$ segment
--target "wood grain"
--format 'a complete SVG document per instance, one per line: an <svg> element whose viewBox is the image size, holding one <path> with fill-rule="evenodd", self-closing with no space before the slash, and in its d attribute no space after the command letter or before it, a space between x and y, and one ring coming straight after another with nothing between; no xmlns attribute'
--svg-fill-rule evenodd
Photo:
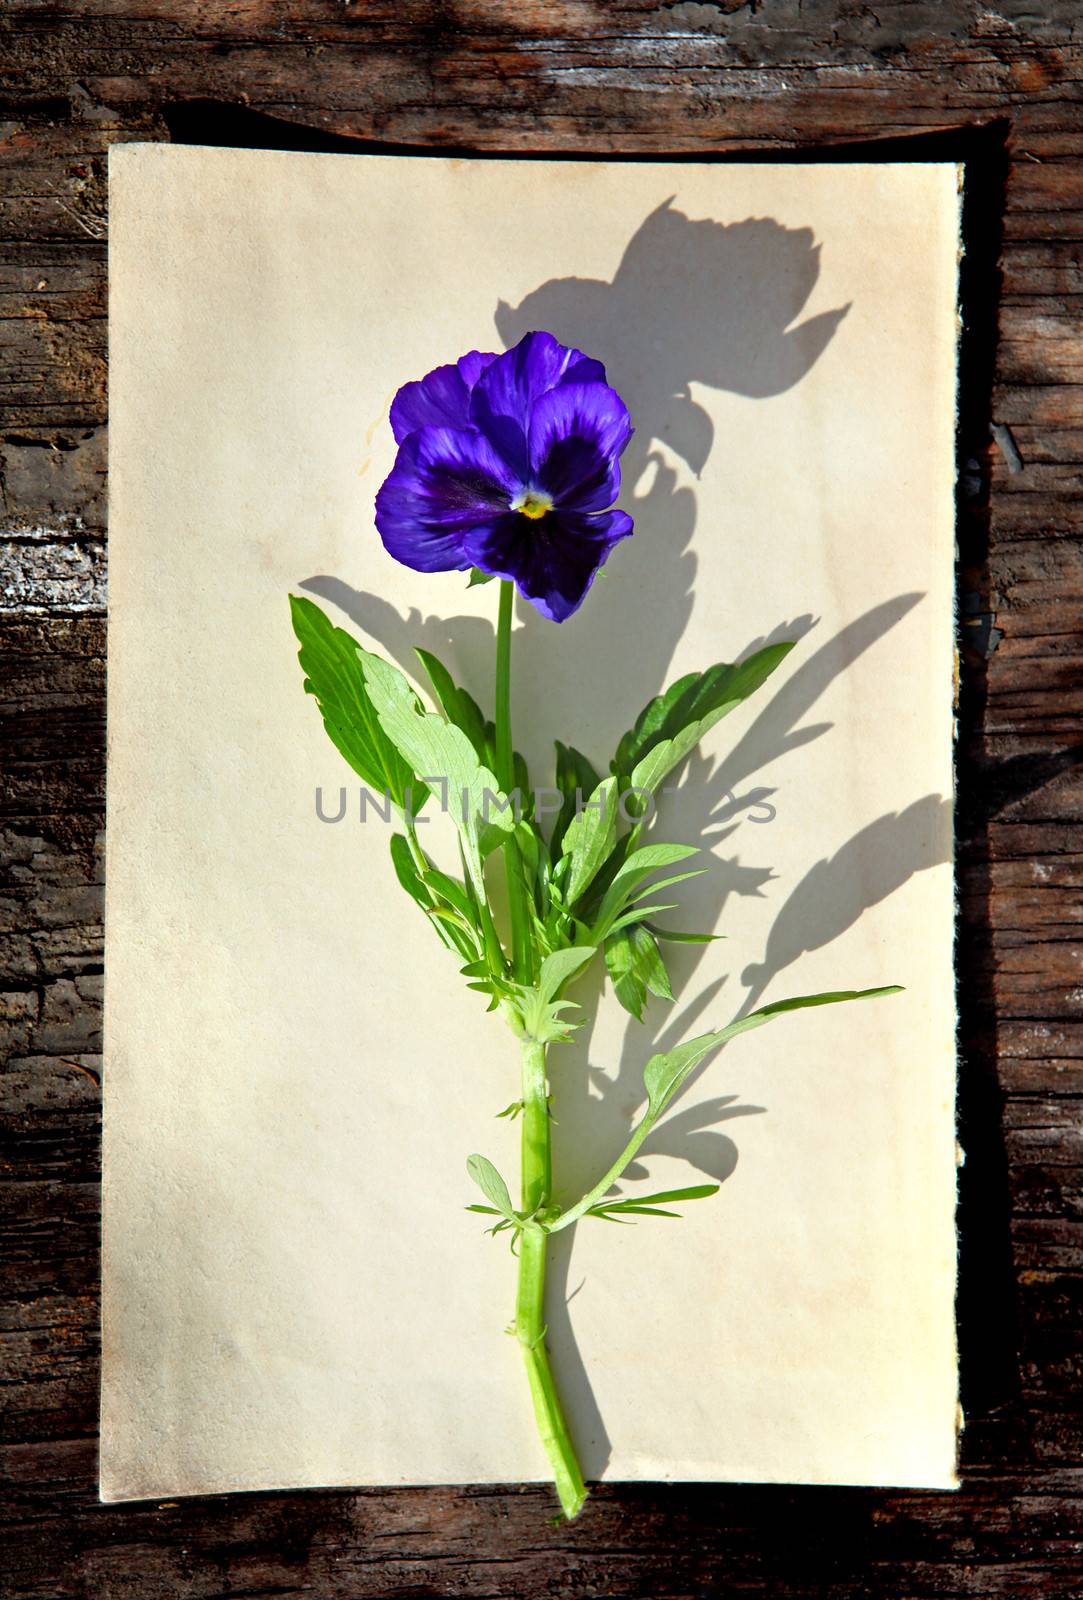
<svg viewBox="0 0 1083 1600"><path fill-rule="evenodd" d="M227 7L200 0L10 0L0 16L0 497L0 830L0 1040L0 1337L4 1402L0 1416L0 1574L9 1600L182 1596L613 1596L684 1600L709 1596L1074 1597L1083 1592L1083 1131L1083 960L1081 953L1083 698L1083 18L1075 1L771 0L612 0L242 0ZM843 155L871 139L884 157L959 156L968 160L966 334L960 426L960 619L963 650L959 760L962 1241L960 1328L967 1423L963 1491L953 1495L751 1487L603 1487L574 1528L549 1526L547 1493L533 1488L296 1493L100 1508L95 1493L105 554L106 246L105 150L113 140L168 137L340 149L355 139L430 148L522 153Z"/></svg>

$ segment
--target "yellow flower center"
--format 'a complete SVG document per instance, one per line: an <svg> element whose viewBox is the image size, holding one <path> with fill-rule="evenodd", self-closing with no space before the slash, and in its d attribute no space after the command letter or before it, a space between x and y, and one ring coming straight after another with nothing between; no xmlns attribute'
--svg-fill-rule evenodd
<svg viewBox="0 0 1083 1600"><path fill-rule="evenodd" d="M537 490L525 490L512 504L512 508L532 520L539 520L553 508L553 502L550 497Z"/></svg>

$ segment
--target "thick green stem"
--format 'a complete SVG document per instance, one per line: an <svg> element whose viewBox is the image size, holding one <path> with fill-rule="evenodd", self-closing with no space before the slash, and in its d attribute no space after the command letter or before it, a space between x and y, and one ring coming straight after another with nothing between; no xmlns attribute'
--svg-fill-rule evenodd
<svg viewBox="0 0 1083 1600"><path fill-rule="evenodd" d="M515 1331L522 1350L529 1381L538 1431L548 1456L563 1511L570 1520L577 1515L588 1494L553 1379L545 1344L544 1299L548 1235L537 1223L528 1223L519 1240L519 1273L516 1304ZM545 1073L545 1046L528 1039L522 1047L522 1211L527 1217L548 1203L551 1186L550 1124Z"/></svg>
<svg viewBox="0 0 1083 1600"><path fill-rule="evenodd" d="M545 1046L532 1040L524 1040L521 1049L521 1081L522 1115L521 1153L522 1211L527 1217L548 1203L552 1184L550 1124L546 1079Z"/></svg>
<svg viewBox="0 0 1083 1600"><path fill-rule="evenodd" d="M497 780L504 794L510 794L515 787L513 747L511 733L510 704L511 629L514 595L514 583L501 579L496 645L495 724L495 755ZM517 841L512 836L504 846L512 946L512 964L517 981L529 984L533 975L529 918L522 875L521 857Z"/></svg>
<svg viewBox="0 0 1083 1600"><path fill-rule="evenodd" d="M563 1512L570 1519L579 1513L587 1493L553 1378L545 1343L544 1307L547 1235L541 1223L529 1219L519 1234L519 1270L514 1327L527 1371L538 1432L549 1459ZM529 1038L522 1043L522 1148L521 1152L522 1216L531 1219L548 1205L552 1186L550 1127L544 1045ZM510 713L511 628L514 596L514 584L502 579L496 640L495 759L497 781L506 795L516 787ZM533 944L527 897L518 842L510 837L504 845L514 974L519 983L530 984L534 976Z"/></svg>

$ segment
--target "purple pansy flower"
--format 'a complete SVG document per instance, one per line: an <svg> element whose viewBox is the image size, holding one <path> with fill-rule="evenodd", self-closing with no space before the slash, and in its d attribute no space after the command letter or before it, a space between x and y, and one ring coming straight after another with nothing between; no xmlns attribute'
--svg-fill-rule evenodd
<svg viewBox="0 0 1083 1600"><path fill-rule="evenodd" d="M471 352L398 390L389 415L399 449L394 467L377 494L375 521L386 550L397 560L421 572L475 568L514 582L543 616L560 623L577 609L613 545L632 533L632 518L612 507L620 488L619 457L633 432L624 402L607 383L603 364L541 332L531 332L504 355Z"/></svg>

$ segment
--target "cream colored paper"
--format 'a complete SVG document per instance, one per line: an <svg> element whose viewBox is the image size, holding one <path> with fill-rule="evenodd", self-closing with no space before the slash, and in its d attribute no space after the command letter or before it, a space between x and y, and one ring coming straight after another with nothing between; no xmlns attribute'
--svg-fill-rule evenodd
<svg viewBox="0 0 1083 1600"><path fill-rule="evenodd" d="M665 835L696 840L713 814L712 873L680 889L675 927L717 926L727 941L676 953L677 1006L654 1003L640 1028L605 994L597 1024L552 1058L559 1184L593 1181L624 1141L650 1050L728 1021L746 999L902 982L901 997L798 1014L734 1041L690 1086L644 1153L652 1187L724 1178L681 1222L583 1223L554 1252L549 1339L589 1477L949 1486L956 1480L951 802L953 471L957 186L952 166L532 163L279 154L126 145L111 152L111 486L104 1310L101 1491L105 1500L281 1486L528 1480L546 1477L509 1321L515 1268L504 1242L484 1237L463 1162L476 1149L515 1175L518 1129L493 1114L517 1095L515 1046L394 882L382 822L358 822L358 788L303 694L285 596L304 591L406 665L414 642L435 647L479 698L489 701L495 590L397 567L373 532L372 497L394 458L386 411L397 386L470 348L499 348L539 325L603 358L636 423L621 500L637 521L578 615L558 628L520 604L515 642L514 726L541 783L558 735L606 762L617 737L664 682L776 636L801 640L770 686L713 731L666 810Z"/></svg>

